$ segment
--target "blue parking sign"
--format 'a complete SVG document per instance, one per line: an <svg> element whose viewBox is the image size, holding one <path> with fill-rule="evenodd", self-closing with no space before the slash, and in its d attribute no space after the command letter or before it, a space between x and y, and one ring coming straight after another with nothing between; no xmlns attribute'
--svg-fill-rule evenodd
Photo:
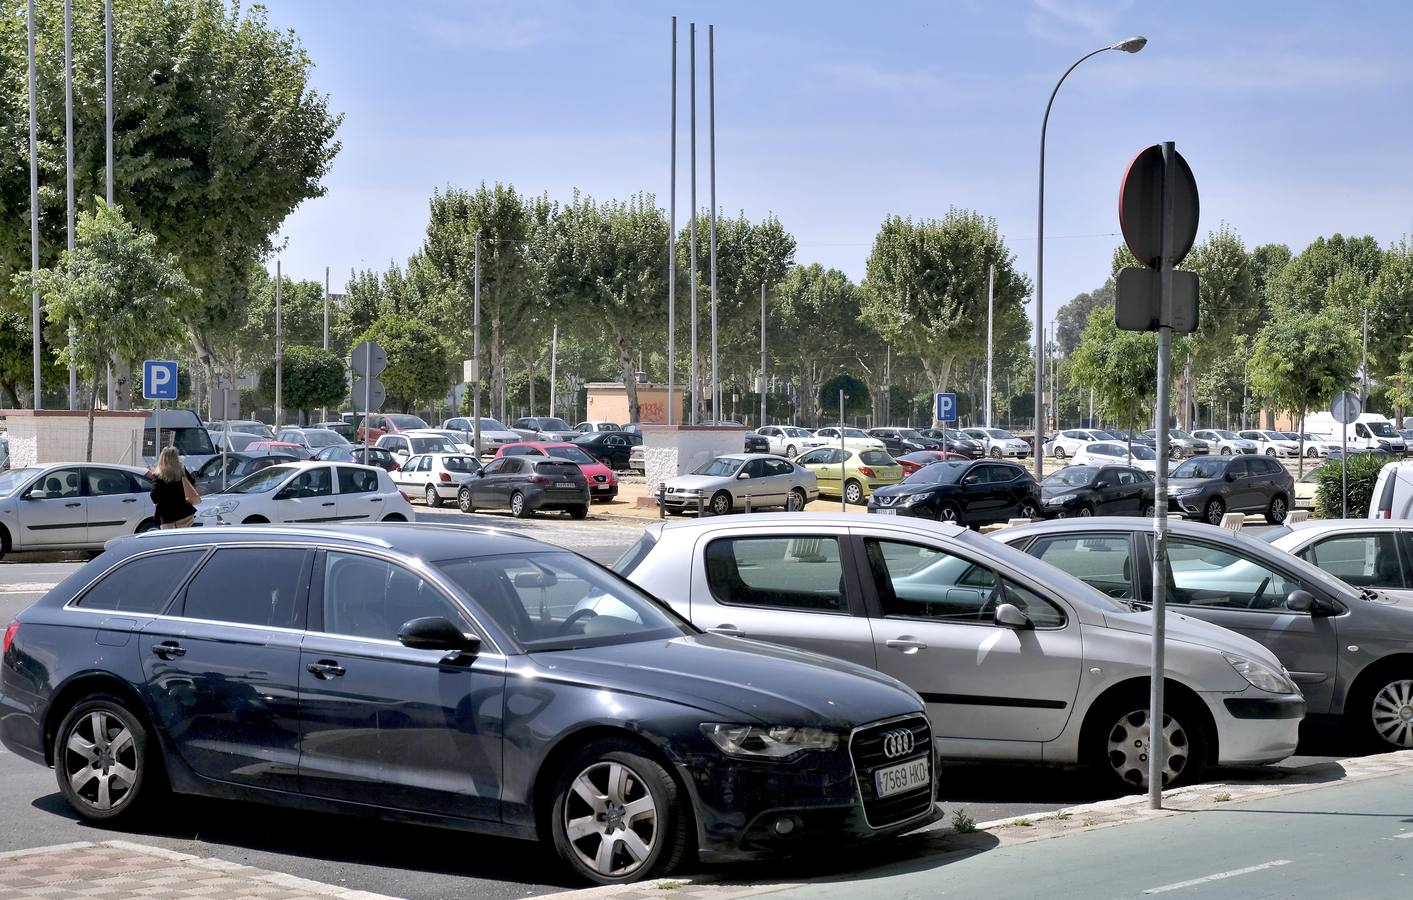
<svg viewBox="0 0 1413 900"><path fill-rule="evenodd" d="M956 422L957 416L956 393L935 393L935 419L942 422Z"/></svg>
<svg viewBox="0 0 1413 900"><path fill-rule="evenodd" d="M144 362L142 383L144 400L177 400L178 384L178 365L176 361L149 360Z"/></svg>

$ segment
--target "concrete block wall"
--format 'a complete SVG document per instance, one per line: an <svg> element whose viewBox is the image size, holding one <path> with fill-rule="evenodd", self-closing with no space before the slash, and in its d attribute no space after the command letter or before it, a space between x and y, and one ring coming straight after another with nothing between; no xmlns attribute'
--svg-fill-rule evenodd
<svg viewBox="0 0 1413 900"><path fill-rule="evenodd" d="M8 434L12 468L57 462L85 461L89 426L86 411L54 410L0 410ZM97 411L94 417L94 437L92 461L133 465L143 465L140 459L134 460L134 453L140 450L141 431L147 413L140 411Z"/></svg>
<svg viewBox="0 0 1413 900"><path fill-rule="evenodd" d="M643 426L645 478L649 496L653 496L663 482L694 470L715 457L725 454L742 452L745 428L690 426Z"/></svg>

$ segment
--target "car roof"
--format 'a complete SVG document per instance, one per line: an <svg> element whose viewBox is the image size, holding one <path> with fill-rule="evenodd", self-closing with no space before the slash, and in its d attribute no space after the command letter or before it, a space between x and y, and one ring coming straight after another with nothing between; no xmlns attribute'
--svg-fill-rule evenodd
<svg viewBox="0 0 1413 900"><path fill-rule="evenodd" d="M390 548L402 553L430 560L556 550L562 549L531 538L492 527L430 523L341 523L337 526L235 525L216 528L193 528L150 532L114 539L104 546L124 550L152 549L165 546L247 543L254 540L306 545L312 541L336 545Z"/></svg>
<svg viewBox="0 0 1413 900"><path fill-rule="evenodd" d="M147 475L150 469L115 463L71 461L69 462L58 462L38 464L34 466L15 467L15 469L34 469L45 472L55 469L78 467L97 467L121 470L132 474Z"/></svg>

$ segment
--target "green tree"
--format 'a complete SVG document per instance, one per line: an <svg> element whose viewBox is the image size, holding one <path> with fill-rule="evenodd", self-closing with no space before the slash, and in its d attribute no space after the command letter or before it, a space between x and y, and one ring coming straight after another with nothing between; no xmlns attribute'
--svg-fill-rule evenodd
<svg viewBox="0 0 1413 900"><path fill-rule="evenodd" d="M348 389L347 369L343 360L332 352L316 346L294 344L284 347L281 381L282 398L279 405L284 410L299 410L301 424L305 421L306 412L318 407L337 406L345 397ZM275 369L272 362L259 373L259 388L262 396L273 401L275 397Z"/></svg>
<svg viewBox="0 0 1413 900"><path fill-rule="evenodd" d="M387 352L388 366L378 378L384 383L390 403L406 412L416 403L435 401L444 395L450 384L450 358L436 328L418 319L386 313L366 331L354 338L355 345L366 340L378 343Z"/></svg>
<svg viewBox="0 0 1413 900"><path fill-rule="evenodd" d="M32 392L33 370L33 354L28 297L25 297L24 311L6 309L4 304L0 304L0 406L7 405L17 407L22 405L21 394L26 387ZM65 376L57 363L55 354L41 326L41 344L40 355L42 384L57 385Z"/></svg>
<svg viewBox="0 0 1413 900"><path fill-rule="evenodd" d="M844 412L846 417L867 415L871 409L871 395L867 385L860 379L848 373L841 373L831 378L820 387L816 398L820 408L826 411L825 420L833 422L838 413L840 389L844 391Z"/></svg>
<svg viewBox="0 0 1413 900"><path fill-rule="evenodd" d="M1078 346L1070 358L1069 375L1075 382L1094 391L1096 406L1105 420L1128 430L1137 429L1151 419L1157 372L1157 334L1117 329L1112 311L1101 307L1092 311Z"/></svg>
<svg viewBox="0 0 1413 900"><path fill-rule="evenodd" d="M1079 345L1084 330L1087 326L1091 312L1096 308L1104 308L1110 310L1111 316L1115 301L1114 279L1110 278L1101 286L1090 292L1080 293L1057 310L1055 318L1056 328L1055 335L1060 351L1065 355L1072 354Z"/></svg>
<svg viewBox="0 0 1413 900"><path fill-rule="evenodd" d="M60 347L60 363L74 362L79 374L91 383L86 459L92 460L94 406L109 358L137 359L159 355L172 349L181 339L180 306L191 290L174 257L159 252L156 236L139 230L124 218L121 208L98 202L94 211L82 214L77 219L75 249L62 252L56 267L17 275L15 294L24 295L37 288L45 305L51 337Z"/></svg>
<svg viewBox="0 0 1413 900"><path fill-rule="evenodd" d="M1024 318L1022 305L1030 290L1029 280L1014 269L1014 258L997 233L994 221L974 212L952 209L940 220L919 221L893 216L884 221L868 259L861 303L861 320L895 347L919 359L935 393L946 389L953 364L960 358L985 351L988 266L995 266L995 318L999 323Z"/></svg>
<svg viewBox="0 0 1413 900"><path fill-rule="evenodd" d="M794 374L799 396L806 407L799 411L808 424L822 421L821 407L817 405L821 383L827 374L837 371L842 362L839 349L862 330L859 325L859 290L842 271L813 264L792 268L778 289L773 309L768 311L767 346L772 358Z"/></svg>
<svg viewBox="0 0 1413 900"><path fill-rule="evenodd" d="M1385 380L1406 370L1403 357L1413 330L1413 248L1406 237L1386 251L1379 273L1370 287L1369 296L1368 346L1371 377L1379 380ZM1398 402L1400 410L1408 408L1408 402Z"/></svg>
<svg viewBox="0 0 1413 900"><path fill-rule="evenodd" d="M1250 358L1251 387L1255 397L1274 410L1286 412L1297 418L1303 436L1305 416L1310 409L1321 407L1348 385L1354 373L1358 357L1358 345L1348 323L1333 313L1292 312L1274 317L1258 332ZM1302 437L1299 468L1303 474L1304 450Z"/></svg>
<svg viewBox="0 0 1413 900"><path fill-rule="evenodd" d="M244 323L235 335L242 368L258 370L274 358L275 312L275 279L262 267L257 267L250 280L244 312ZM308 280L298 282L286 277L282 279L280 303L282 340L287 349L291 345L322 346L324 287L320 282Z"/></svg>

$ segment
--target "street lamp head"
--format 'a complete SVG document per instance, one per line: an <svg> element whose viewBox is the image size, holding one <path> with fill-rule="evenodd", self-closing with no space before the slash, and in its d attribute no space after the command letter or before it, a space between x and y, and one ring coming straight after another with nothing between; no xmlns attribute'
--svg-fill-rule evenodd
<svg viewBox="0 0 1413 900"><path fill-rule="evenodd" d="M1110 49L1119 50L1129 53L1136 53L1143 49L1147 42L1146 37L1140 36L1134 36L1117 43L1111 45Z"/></svg>

